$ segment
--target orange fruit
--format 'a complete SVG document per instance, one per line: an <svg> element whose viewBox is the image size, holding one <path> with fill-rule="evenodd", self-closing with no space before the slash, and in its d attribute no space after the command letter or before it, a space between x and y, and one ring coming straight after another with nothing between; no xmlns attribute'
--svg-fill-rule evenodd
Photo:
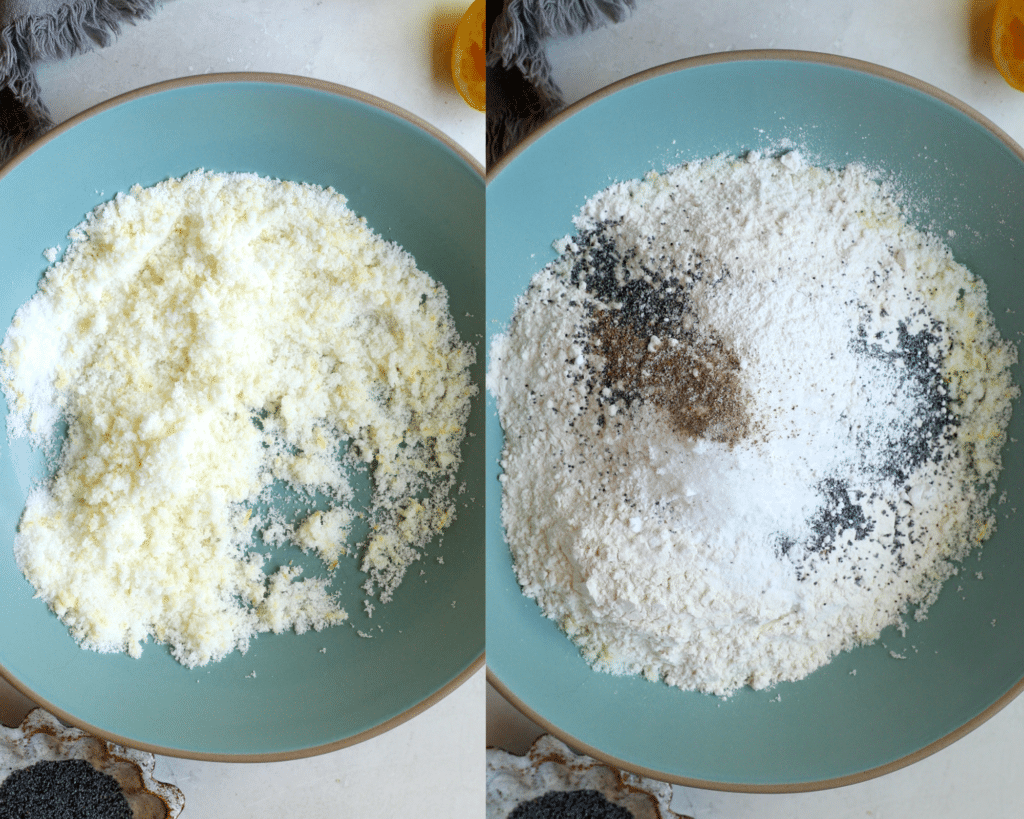
<svg viewBox="0 0 1024 819"><path fill-rule="evenodd" d="M993 21L991 42L992 54L996 67L1007 82L1016 89L1024 91L1024 0L998 0Z"/></svg>
<svg viewBox="0 0 1024 819"><path fill-rule="evenodd" d="M486 111L486 68L485 64L486 12L486 0L474 0L462 17L456 29L453 41L451 59L451 69L453 81L460 94L467 103L476 110Z"/></svg>

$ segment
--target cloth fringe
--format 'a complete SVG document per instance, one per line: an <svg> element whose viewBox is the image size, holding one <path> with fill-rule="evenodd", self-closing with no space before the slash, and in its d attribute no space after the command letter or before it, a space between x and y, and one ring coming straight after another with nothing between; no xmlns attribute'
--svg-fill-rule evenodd
<svg viewBox="0 0 1024 819"><path fill-rule="evenodd" d="M150 17L161 0L69 0L54 12L19 16L5 23L0 30L0 165L52 127L54 122L41 97L35 71L37 62L66 58L91 49L108 45L120 31L123 23Z"/></svg>
<svg viewBox="0 0 1024 819"><path fill-rule="evenodd" d="M487 162L489 167L535 128L566 106L560 91L553 79L544 46L545 39L552 36L571 36L625 19L635 7L637 0L505 0L504 7L489 25L487 65L488 110L487 115Z"/></svg>

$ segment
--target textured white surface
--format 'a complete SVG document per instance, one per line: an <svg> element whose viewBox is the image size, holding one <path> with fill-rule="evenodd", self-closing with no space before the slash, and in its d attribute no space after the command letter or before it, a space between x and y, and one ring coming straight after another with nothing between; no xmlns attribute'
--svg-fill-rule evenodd
<svg viewBox="0 0 1024 819"><path fill-rule="evenodd" d="M749 49L793 49L831 53L879 64L927 82L967 103L993 121L1019 143L1024 143L1024 95L1006 84L990 60L989 29L996 0L830 0L780 0L770 3L759 0L722 0L713 3L679 2L675 0L638 0L635 13L620 24L550 43L549 52L555 79L570 103L615 81L651 67L700 54Z"/></svg>
<svg viewBox="0 0 1024 819"><path fill-rule="evenodd" d="M484 163L484 115L469 108L455 90L448 73L450 37L469 0L393 0L367 3L354 0L309 0L281 3L270 0L169 0L150 20L126 26L112 46L41 68L39 76L45 101L58 123L115 95L162 80L212 72L263 71L303 75L346 85L383 98L412 112L451 137L480 162ZM285 816L371 819L411 815L471 819L482 815L484 800L484 676L482 671L434 707L381 736L355 746L304 760L259 764L213 763L158 757L155 777L176 784L184 793L186 819L256 819ZM0 680L0 721L16 725L31 704Z"/></svg>
<svg viewBox="0 0 1024 819"><path fill-rule="evenodd" d="M169 0L148 20L125 26L111 46L40 68L39 75L44 101L58 122L119 94L160 81L185 76L224 72L255 71L295 74L342 84L383 98L419 116L451 137L484 164L484 114L467 107L455 88L449 73L451 35L470 0L395 0L367 3L354 0L303 0L281 3L270 0Z"/></svg>
<svg viewBox="0 0 1024 819"><path fill-rule="evenodd" d="M921 79L957 97L996 123L1020 144L1024 144L1024 95L1005 84L988 57L988 32L995 0L783 0L721 0L701 3L672 0L637 0L637 10L623 23L548 45L555 78L570 103L633 73L671 61L706 53L745 49L778 48L828 52L877 63ZM1020 698L957 743L915 764L875 780L828 791L777 795L736 794L676 787L672 809L699 819L903 819L984 816L1001 819L1019 816L1024 796L1024 781L1018 776L1024 761L1024 701ZM488 743L522 753L540 731L488 688Z"/></svg>

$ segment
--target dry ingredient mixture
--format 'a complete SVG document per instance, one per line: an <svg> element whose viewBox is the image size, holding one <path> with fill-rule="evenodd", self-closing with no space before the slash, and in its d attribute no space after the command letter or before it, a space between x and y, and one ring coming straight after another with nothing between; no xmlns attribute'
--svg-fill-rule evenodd
<svg viewBox="0 0 1024 819"><path fill-rule="evenodd" d="M26 437L56 458L54 476L31 489L13 546L20 569L84 648L139 656L146 638L169 644L174 657L188 668L219 660L260 632L317 629L346 620L329 577L349 548L347 539L358 517L370 532L359 552L366 593L386 603L425 544L452 521L456 507L450 497L470 407L472 348L458 339L443 287L417 268L411 255L371 231L334 190L252 176L198 172L145 189L137 186L96 209L74 231L63 259L48 270L35 296L19 309L0 349L10 438ZM265 571L271 552L256 548L256 537L267 548L291 541L323 559L325 575L301 579L296 565ZM370 474L373 496L365 509L355 506L352 479L361 470ZM307 512L293 520L274 504L283 490Z"/></svg>
<svg viewBox="0 0 1024 819"><path fill-rule="evenodd" d="M778 157L713 158L613 186L591 198L575 220L577 234L556 244L560 257L535 276L506 330L492 341L488 379L505 433L502 518L520 584L578 645L593 667L720 695L802 678L841 651L872 640L912 609L920 620L957 562L994 531L990 508L1015 387L1009 371L1017 352L995 329L984 283L958 263L939 239L908 226L892 194L859 165L836 171L813 167L795 150Z"/></svg>

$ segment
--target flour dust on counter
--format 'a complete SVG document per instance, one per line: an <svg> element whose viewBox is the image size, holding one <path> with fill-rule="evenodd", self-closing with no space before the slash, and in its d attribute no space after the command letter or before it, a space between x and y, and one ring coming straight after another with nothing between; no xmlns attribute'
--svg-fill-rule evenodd
<svg viewBox="0 0 1024 819"><path fill-rule="evenodd" d="M457 336L444 287L418 268L410 254L373 232L333 189L239 174L197 172L147 188L136 186L99 207L71 232L65 256L47 271L35 296L19 309L0 349L10 439L24 437L51 454L53 475L31 489L13 545L20 569L84 648L139 656L147 638L169 644L174 657L188 668L219 660L261 632L305 631L342 623L347 616L330 584L341 559L358 558L366 594L385 604L428 542L450 525L456 510L451 497L474 386L468 373L475 352ZM323 562L323 573L305 578L299 565L268 566L273 548L289 542ZM357 504L354 481L364 474L371 500ZM300 514L286 514L278 500L284 493ZM368 534L352 552L359 523Z"/></svg>
<svg viewBox="0 0 1024 819"><path fill-rule="evenodd" d="M560 256L532 279L506 330L492 340L488 387L495 397L504 434L502 520L521 588L571 637L594 668L725 696L746 684L756 689L803 677L843 650L874 641L887 626L904 626L908 612L921 619L958 562L993 532L990 505L1016 388L1009 373L1017 352L995 329L984 282L957 262L939 240L908 225L893 193L859 165L833 170L814 167L793 150L778 157L711 158L612 186L590 199L575 220L576 234L555 244Z"/></svg>

